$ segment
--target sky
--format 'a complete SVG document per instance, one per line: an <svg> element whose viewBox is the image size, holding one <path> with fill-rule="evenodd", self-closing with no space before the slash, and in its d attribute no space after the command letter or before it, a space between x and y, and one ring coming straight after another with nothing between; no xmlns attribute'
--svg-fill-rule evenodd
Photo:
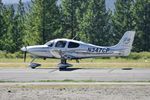
<svg viewBox="0 0 150 100"><path fill-rule="evenodd" d="M106 4L107 8L114 9L114 2L117 0L106 0ZM19 0L2 0L4 4L11 4L18 3ZM23 0L21 1L26 2L30 1L32 0Z"/></svg>
<svg viewBox="0 0 150 100"><path fill-rule="evenodd" d="M18 3L20 1L18 0L2 0L3 3L7 4L11 4ZM32 0L23 0L21 1L26 2L30 1Z"/></svg>

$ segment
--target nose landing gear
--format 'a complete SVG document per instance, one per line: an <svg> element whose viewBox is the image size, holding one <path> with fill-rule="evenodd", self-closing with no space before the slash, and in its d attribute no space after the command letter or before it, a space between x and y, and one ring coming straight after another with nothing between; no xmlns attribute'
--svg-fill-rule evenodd
<svg viewBox="0 0 150 100"><path fill-rule="evenodd" d="M33 69L37 68L37 67L41 66L41 64L35 63L32 62L37 58L33 58L33 59L28 66Z"/></svg>
<svg viewBox="0 0 150 100"><path fill-rule="evenodd" d="M29 66L30 67L33 69L37 68L37 67L41 66L41 64L35 63L30 63Z"/></svg>

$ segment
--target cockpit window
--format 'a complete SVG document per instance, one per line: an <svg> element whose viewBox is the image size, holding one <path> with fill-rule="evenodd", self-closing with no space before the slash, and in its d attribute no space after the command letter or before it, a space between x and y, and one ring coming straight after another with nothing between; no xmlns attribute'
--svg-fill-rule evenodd
<svg viewBox="0 0 150 100"><path fill-rule="evenodd" d="M74 42L69 42L68 48L75 48L79 47L79 44Z"/></svg>
<svg viewBox="0 0 150 100"><path fill-rule="evenodd" d="M65 41L58 41L55 46L55 47L60 48L64 48L67 42Z"/></svg>

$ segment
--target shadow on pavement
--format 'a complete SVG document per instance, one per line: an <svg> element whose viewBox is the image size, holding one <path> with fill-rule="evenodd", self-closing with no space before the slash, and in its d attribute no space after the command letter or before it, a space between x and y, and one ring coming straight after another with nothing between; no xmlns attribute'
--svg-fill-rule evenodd
<svg viewBox="0 0 150 100"><path fill-rule="evenodd" d="M59 71L74 71L80 69L84 69L82 68L67 68L65 69L59 69Z"/></svg>

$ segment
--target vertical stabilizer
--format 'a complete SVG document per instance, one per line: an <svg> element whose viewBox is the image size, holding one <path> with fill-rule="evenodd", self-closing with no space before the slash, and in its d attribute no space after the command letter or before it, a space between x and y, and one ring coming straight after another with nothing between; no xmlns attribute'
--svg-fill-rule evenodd
<svg viewBox="0 0 150 100"><path fill-rule="evenodd" d="M133 40L134 42L135 31L127 31L123 36L119 42L115 47L117 48L115 49L123 49L124 51L122 55L124 56L128 56L130 53L132 48Z"/></svg>

